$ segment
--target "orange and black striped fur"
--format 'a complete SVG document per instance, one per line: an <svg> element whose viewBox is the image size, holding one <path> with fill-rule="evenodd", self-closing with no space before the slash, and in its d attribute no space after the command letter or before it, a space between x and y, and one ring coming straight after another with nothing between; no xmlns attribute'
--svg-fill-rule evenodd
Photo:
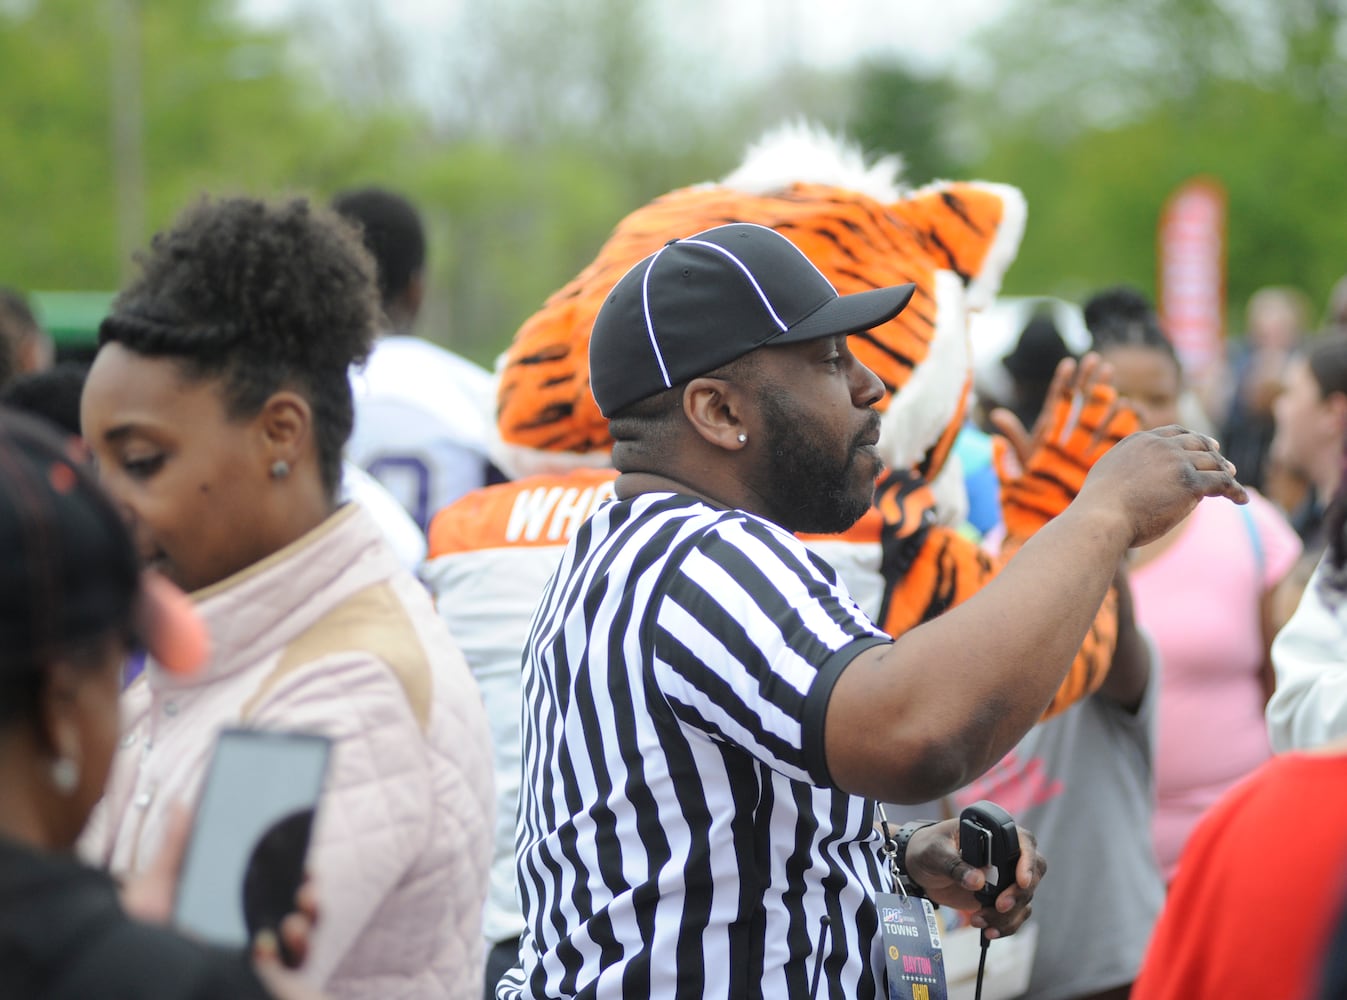
<svg viewBox="0 0 1347 1000"><path fill-rule="evenodd" d="M941 382L938 393L923 393L921 426L886 429L890 465L908 465L921 461L931 473L939 469L960 423L968 389L965 300L991 297L1019 238L1024 209L1016 191L1001 185L946 182L887 205L859 193L825 185L800 183L775 193L754 195L717 186L688 187L665 195L622 220L593 263L553 296L521 327L502 360L498 393L498 430L505 445L551 454L605 452L612 446L606 424L593 401L588 384L588 334L600 306L622 273L671 239L730 221L750 221L777 229L801 247L842 294L911 281L918 286L911 304L893 321L852 339L853 351L888 387L885 409L914 381L942 337L954 364L933 366L929 380Z"/></svg>
<svg viewBox="0 0 1347 1000"><path fill-rule="evenodd" d="M964 414L970 381L966 310L989 304L1017 250L1025 218L1023 198L1013 187L977 182L942 182L914 192L889 191L878 197L826 183L799 182L762 187L703 185L676 190L637 210L620 222L595 259L522 326L499 364L498 410L499 462L517 476L606 464L612 440L588 388L589 332L598 309L620 276L667 240L739 220L773 227L794 241L843 294L910 281L918 286L911 305L892 321L852 339L853 350L887 385L879 450L893 473L881 481L875 508L846 535L832 541L882 548L880 624L894 636L966 599L988 581L1001 565L956 532L939 524L929 483L941 472ZM1035 454L1022 478L1004 486L1010 550L1069 502L1098 450L1077 438ZM1053 712L1079 699L1102 683L1116 638L1116 608L1111 594L1052 706ZM1100 430L1109 442L1122 434L1125 416Z"/></svg>

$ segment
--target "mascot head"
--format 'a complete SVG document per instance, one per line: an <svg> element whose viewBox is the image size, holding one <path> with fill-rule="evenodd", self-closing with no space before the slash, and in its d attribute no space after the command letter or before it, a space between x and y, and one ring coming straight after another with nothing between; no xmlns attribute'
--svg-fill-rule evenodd
<svg viewBox="0 0 1347 1000"><path fill-rule="evenodd" d="M941 469L964 414L970 383L967 311L990 304L1019 246L1025 220L1024 198L1014 187L980 182L939 182L911 192L899 187L897 159L888 158L866 166L859 150L808 126L794 125L771 134L751 148L743 164L721 182L678 189L629 214L618 225L595 259L523 324L499 363L497 463L514 476L608 463L612 441L588 385L588 346L595 315L618 280L636 263L669 241L728 222L750 222L774 228L800 247L842 294L912 282L917 288L909 307L888 323L851 337L851 349L886 385L879 450L891 468L917 468L931 478Z"/></svg>

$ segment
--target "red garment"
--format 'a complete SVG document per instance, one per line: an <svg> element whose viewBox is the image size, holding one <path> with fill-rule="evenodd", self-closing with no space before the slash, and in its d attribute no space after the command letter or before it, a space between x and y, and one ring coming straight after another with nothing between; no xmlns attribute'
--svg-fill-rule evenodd
<svg viewBox="0 0 1347 1000"><path fill-rule="evenodd" d="M1315 995L1328 941L1344 904L1344 869L1347 864L1347 754L1294 754L1273 758L1221 798L1199 823L1188 843L1132 994L1132 1000L1229 1000L1240 996L1300 1000Z"/></svg>

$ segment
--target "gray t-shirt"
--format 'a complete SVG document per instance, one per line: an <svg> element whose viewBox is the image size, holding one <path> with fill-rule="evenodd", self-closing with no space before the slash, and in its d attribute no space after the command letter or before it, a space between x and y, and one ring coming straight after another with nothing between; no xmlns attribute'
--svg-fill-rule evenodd
<svg viewBox="0 0 1347 1000"><path fill-rule="evenodd" d="M1037 1000L1064 1000L1130 983L1135 977L1166 893L1152 845L1151 822L1154 800L1153 752L1159 665L1151 645L1153 669L1142 703L1134 715L1103 695L1095 695L1031 730L1012 752L976 782L955 794L943 810L953 813L982 798L998 803L1034 834L1050 868L1034 895L1032 920L1039 928L1027 997ZM940 804L889 811L890 819L934 818L943 812Z"/></svg>

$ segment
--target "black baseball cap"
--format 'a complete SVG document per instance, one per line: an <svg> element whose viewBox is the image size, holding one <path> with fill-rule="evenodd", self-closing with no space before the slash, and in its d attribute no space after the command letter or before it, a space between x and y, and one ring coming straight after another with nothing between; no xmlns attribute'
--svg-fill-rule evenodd
<svg viewBox="0 0 1347 1000"><path fill-rule="evenodd" d="M195 671L206 657L206 631L187 597L162 576L141 571L134 546L118 512L85 467L79 443L33 417L0 406L0 552L0 677L12 670L30 669L73 645L119 628L169 670L184 673Z"/></svg>
<svg viewBox="0 0 1347 1000"><path fill-rule="evenodd" d="M775 230L756 224L732 223L672 241L634 266L618 283L596 316L589 347L591 388L602 415L609 418L627 406L694 377L710 372L760 347L782 345L871 329L893 318L906 306L916 286L911 283L842 296L796 245Z"/></svg>

